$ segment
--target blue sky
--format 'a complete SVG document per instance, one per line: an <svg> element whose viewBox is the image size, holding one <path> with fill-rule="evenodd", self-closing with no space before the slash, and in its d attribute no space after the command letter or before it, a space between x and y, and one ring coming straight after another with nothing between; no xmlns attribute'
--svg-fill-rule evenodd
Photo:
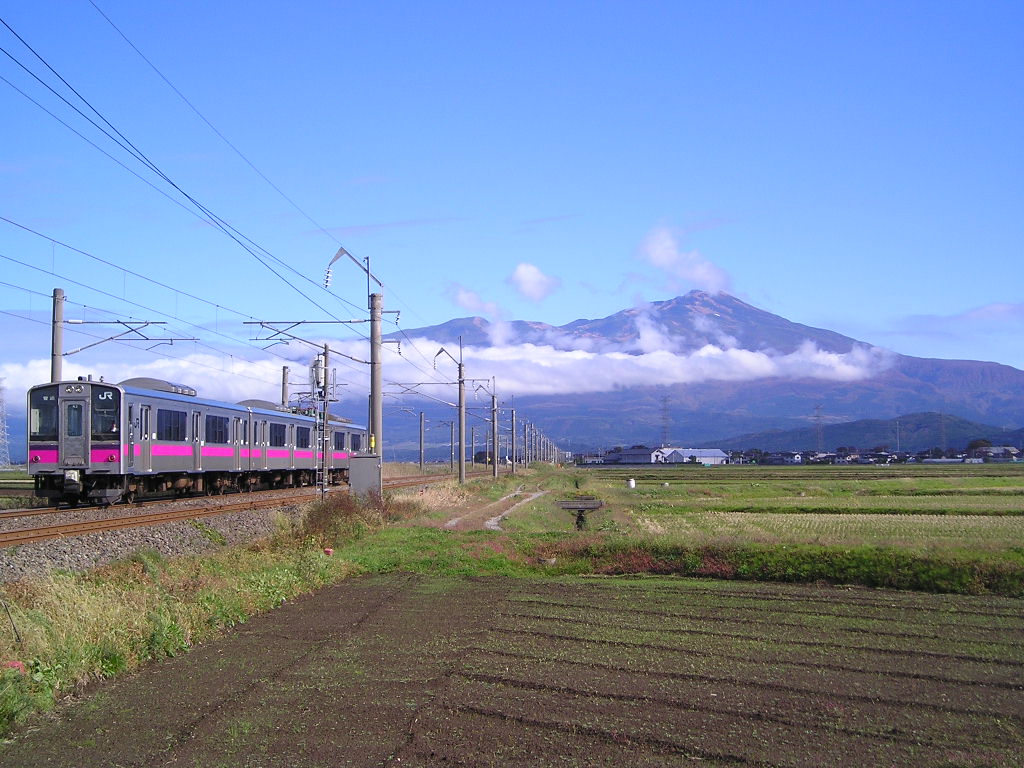
<svg viewBox="0 0 1024 768"><path fill-rule="evenodd" d="M341 244L382 279L385 309L400 310L403 327L421 327L472 314L561 324L670 298L694 288L727 291L760 308L907 355L988 360L1024 368L1024 141L1024 6L1018 2L438 2L147 2L60 0L4 7L0 37L0 158L0 365L10 394L49 376L49 295L56 286L68 293L68 318L159 320L150 337L199 338L153 349L110 343L65 358L66 373L208 380L204 394L272 397L283 359L264 352L242 320L317 320L365 317L366 278L348 258L335 262L330 293L320 287L327 264ZM196 214L180 193L51 94L18 61L98 121L67 88L72 87L179 188L268 253L261 261ZM531 359L565 367L567 387L574 360L521 349L506 356L478 354L469 375L498 376L512 391L539 391L537 380L512 372ZM301 333L366 358L364 332L357 326L307 326ZM447 376L429 365L436 348L426 344L393 362L392 381ZM65 348L85 347L118 325L69 328ZM355 399L365 397L363 365L347 361L338 372ZM274 350L299 365L309 349ZM650 358L641 375L656 376L660 359ZM231 388L222 371L245 373Z"/></svg>

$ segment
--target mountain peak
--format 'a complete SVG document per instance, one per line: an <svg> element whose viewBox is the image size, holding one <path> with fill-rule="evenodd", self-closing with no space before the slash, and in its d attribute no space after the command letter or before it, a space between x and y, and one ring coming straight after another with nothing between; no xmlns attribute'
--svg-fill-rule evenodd
<svg viewBox="0 0 1024 768"><path fill-rule="evenodd" d="M794 352L809 341L825 352L847 353L858 344L856 340L828 330L802 325L757 308L729 294L693 290L684 295L622 310L605 318L576 320L558 327L537 321L514 321L494 323L480 317L459 318L434 326L405 332L450 344L461 338L465 345L482 346L530 343L568 350L647 352L656 348L674 352L687 352L710 346L726 349L769 350L784 354Z"/></svg>

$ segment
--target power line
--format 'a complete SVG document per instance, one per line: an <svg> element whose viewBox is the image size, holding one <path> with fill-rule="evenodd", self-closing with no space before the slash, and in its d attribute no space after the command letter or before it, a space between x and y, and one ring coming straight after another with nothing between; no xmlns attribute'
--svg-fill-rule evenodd
<svg viewBox="0 0 1024 768"><path fill-rule="evenodd" d="M231 308L205 299L156 280L48 236L0 215L0 220L36 236L100 263L144 281L206 305L216 310L224 310L241 318L256 319L251 316ZM164 317L184 323L185 326L208 334L212 333L234 343L258 348L249 342L185 321L175 315L160 311L131 300L85 284L64 276L59 276L63 280L133 306L156 312ZM0 254L1 258L45 274L54 274L37 266ZM204 343L203 345L220 354L224 354L224 351ZM272 351L273 356L289 362L294 362ZM36 295L48 297L36 291ZM253 364L257 361L245 360Z"/></svg>
<svg viewBox="0 0 1024 768"><path fill-rule="evenodd" d="M151 160L119 131L84 97L76 90L1 17L0 22L51 72L84 104L116 134L117 138L69 101L2 46L0 50L54 95L116 144L164 181L198 209L192 213L207 221L238 244L280 280L330 317L334 315L278 272L257 251L261 252L271 259L313 285L318 286L316 282L301 273L243 234L179 186ZM14 85L5 78L0 78L9 85L93 146L100 148ZM104 155L126 168L122 163L101 149Z"/></svg>
<svg viewBox="0 0 1024 768"><path fill-rule="evenodd" d="M342 245L338 238L314 218L265 174L200 111L185 95L134 43L93 0L88 0L97 12L125 42L198 117L219 138L266 183L308 221L322 233L337 244ZM418 315L409 305L388 286L388 295L395 299L411 314ZM332 295L343 301L345 300L328 291ZM378 284L384 289L384 284L378 280Z"/></svg>

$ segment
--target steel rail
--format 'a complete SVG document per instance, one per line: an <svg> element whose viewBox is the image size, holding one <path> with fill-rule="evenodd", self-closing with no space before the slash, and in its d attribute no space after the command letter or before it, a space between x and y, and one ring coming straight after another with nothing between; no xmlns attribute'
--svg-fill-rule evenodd
<svg viewBox="0 0 1024 768"><path fill-rule="evenodd" d="M314 501L318 490L309 486L292 495L256 498L252 494L246 494L246 500L203 507L118 516L17 529L0 532L0 548L79 535L184 521L234 512L270 508ZM394 478L382 482L385 489L426 484L443 481L453 476L444 474ZM0 512L0 519L79 512L89 508L78 507L74 508L49 508L26 510L12 510ZM179 500L162 499L134 502L133 507L164 504ZM339 487L333 492L347 492L347 488Z"/></svg>

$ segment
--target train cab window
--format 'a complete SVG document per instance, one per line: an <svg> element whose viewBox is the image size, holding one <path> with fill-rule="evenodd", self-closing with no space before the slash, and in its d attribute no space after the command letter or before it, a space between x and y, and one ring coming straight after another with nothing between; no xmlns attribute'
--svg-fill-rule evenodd
<svg viewBox="0 0 1024 768"><path fill-rule="evenodd" d="M270 432L269 445L277 447L282 447L286 445L286 425L278 423L270 423Z"/></svg>
<svg viewBox="0 0 1024 768"><path fill-rule="evenodd" d="M296 448L309 448L311 443L310 444L311 430L307 427L296 427Z"/></svg>
<svg viewBox="0 0 1024 768"><path fill-rule="evenodd" d="M58 405L57 387L44 387L33 390L29 397L29 440L33 442L57 440Z"/></svg>
<svg viewBox="0 0 1024 768"><path fill-rule="evenodd" d="M205 416L205 438L207 443L214 444L227 444L229 441L229 421L228 417L212 415Z"/></svg>
<svg viewBox="0 0 1024 768"><path fill-rule="evenodd" d="M119 440L120 404L119 392L112 388L95 385L92 387L91 406L91 424L92 440Z"/></svg>
<svg viewBox="0 0 1024 768"><path fill-rule="evenodd" d="M156 439L163 441L186 441L186 412L182 411L175 411L163 409L157 409L157 424Z"/></svg>
<svg viewBox="0 0 1024 768"><path fill-rule="evenodd" d="M69 437L79 437L83 436L84 430L83 405L80 403L68 403L66 409L65 434Z"/></svg>

